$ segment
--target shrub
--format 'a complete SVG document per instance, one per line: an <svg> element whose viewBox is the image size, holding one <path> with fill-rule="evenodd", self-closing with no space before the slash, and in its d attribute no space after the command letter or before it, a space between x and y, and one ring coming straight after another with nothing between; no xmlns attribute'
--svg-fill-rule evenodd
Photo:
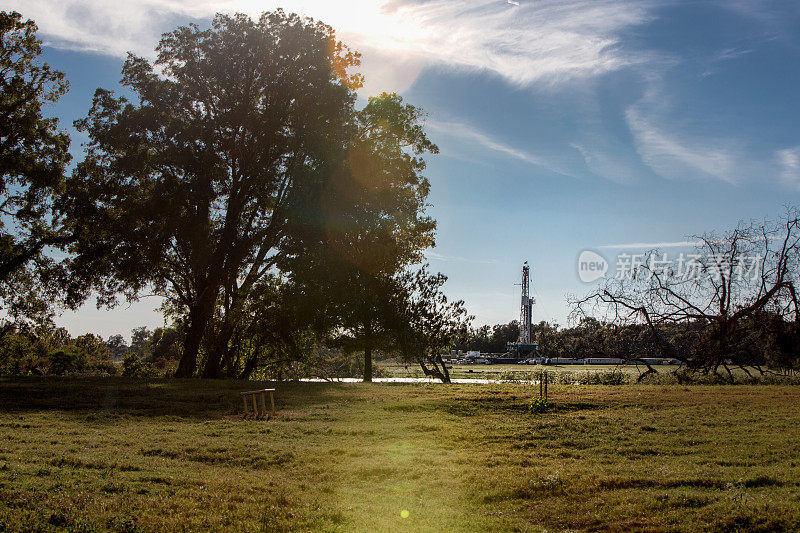
<svg viewBox="0 0 800 533"><path fill-rule="evenodd" d="M626 383L626 377L624 373L621 369L614 369L616 370L600 371L592 373L587 372L587 375L583 383L584 384L611 385L621 385Z"/></svg>
<svg viewBox="0 0 800 533"><path fill-rule="evenodd" d="M549 406L547 398L534 398L529 405L529 412L535 414L542 413L548 410Z"/></svg>
<svg viewBox="0 0 800 533"><path fill-rule="evenodd" d="M113 362L109 361L103 361L95 364L93 369L93 373L97 375L104 376L115 376L119 374L119 366Z"/></svg>
<svg viewBox="0 0 800 533"><path fill-rule="evenodd" d="M613 370L583 371L566 371L558 373L553 376L553 382L564 384L597 385L623 385L631 382L630 376L620 369L611 369Z"/></svg>
<svg viewBox="0 0 800 533"><path fill-rule="evenodd" d="M84 370L86 366L86 361L84 355L68 350L57 350L49 354L48 358L50 362L50 373L59 376L80 372Z"/></svg>
<svg viewBox="0 0 800 533"><path fill-rule="evenodd" d="M156 369L151 364L144 361L134 354L127 354L123 360L123 370L122 375L128 377L152 377L157 375Z"/></svg>

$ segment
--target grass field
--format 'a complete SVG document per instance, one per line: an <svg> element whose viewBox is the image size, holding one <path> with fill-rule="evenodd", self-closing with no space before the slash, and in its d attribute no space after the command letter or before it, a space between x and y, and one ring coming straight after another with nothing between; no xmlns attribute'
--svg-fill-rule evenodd
<svg viewBox="0 0 800 533"><path fill-rule="evenodd" d="M547 371L550 380L565 384L606 385L633 384L648 369L643 365L578 365L511 365L507 364L491 365L473 364L471 365L453 365L448 367L452 379L492 380L501 381L538 381L543 371ZM739 368L734 367L730 369L737 383L790 384L800 384L797 376L783 376L774 371L770 371L762 375L754 369L749 374ZM382 375L393 377L404 377L420 378L424 376L420 368L414 364L383 361L378 364ZM657 372L644 378L644 384L678 384L675 373L680 367L676 365L656 365L652 367ZM729 383L728 373L720 368L717 375L688 374L684 371L681 378L693 381L697 384L720 384Z"/></svg>
<svg viewBox="0 0 800 533"><path fill-rule="evenodd" d="M448 367L452 378L456 379L529 380L536 380L543 370L555 376L567 374L573 376L581 377L587 374L605 374L613 372L622 373L628 381L635 380L638 375L647 369L642 365L518 365L504 364L494 365L473 364L469 365L454 365ZM378 365L393 377L422 377L423 374L418 365L386 362ZM655 368L662 374L667 374L678 367L671 365L660 365Z"/></svg>
<svg viewBox="0 0 800 533"><path fill-rule="evenodd" d="M552 410L537 415L527 412L533 387L518 384L468 385L277 383L279 415L270 421L241 420L239 391L260 387L261 383L189 380L143 382L119 379L0 381L0 530L101 530L372 531L749 530L800 529L800 388L772 386L558 386L551 388Z"/></svg>

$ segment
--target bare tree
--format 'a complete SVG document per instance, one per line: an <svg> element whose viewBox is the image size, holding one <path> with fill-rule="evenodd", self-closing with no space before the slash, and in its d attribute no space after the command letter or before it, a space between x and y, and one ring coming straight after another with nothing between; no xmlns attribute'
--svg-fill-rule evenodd
<svg viewBox="0 0 800 533"><path fill-rule="evenodd" d="M658 250L652 250L631 261L629 269L616 272L616 276L604 278L597 289L585 297L572 300L574 318L599 315L615 324L643 324L648 327L653 341L663 356L676 359L694 371L716 373L722 367L730 380L734 380L729 366L737 366L749 374L748 366L763 373L764 343L754 342L755 337L763 339L764 317L776 318L795 335L800 334L800 310L797 297L800 232L798 211L788 207L785 214L779 221L742 222L734 229L721 235L709 233L693 237L696 242L694 253L680 255L677 261L670 261ZM678 324L695 337L689 344L679 342L670 335ZM626 357L647 364L647 369L638 379L656 371L633 350Z"/></svg>

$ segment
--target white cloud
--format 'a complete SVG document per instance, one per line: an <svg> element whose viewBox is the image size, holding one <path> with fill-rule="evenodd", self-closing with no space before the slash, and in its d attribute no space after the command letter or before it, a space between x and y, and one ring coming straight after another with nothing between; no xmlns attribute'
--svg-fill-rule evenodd
<svg viewBox="0 0 800 533"><path fill-rule="evenodd" d="M800 14L800 4L794 1L782 2L765 2L761 0L727 0L718 4L722 7L730 10L742 17L747 23L750 35L754 34L753 30L758 30L761 38L766 41L779 40L789 43L796 43L797 33L796 19Z"/></svg>
<svg viewBox="0 0 800 533"><path fill-rule="evenodd" d="M776 151L761 146L757 138L748 139L746 130L736 130L737 136L731 136L730 131L721 136L709 136L704 132L716 126L713 117L689 116L672 100L670 91L664 80L664 73L652 69L645 77L648 87L641 98L625 110L625 118L633 139L633 144L642 162L662 177L675 180L716 179L735 185L776 182L795 188L800 188L800 146ZM737 53L729 49L722 54L732 57Z"/></svg>
<svg viewBox="0 0 800 533"><path fill-rule="evenodd" d="M586 138L579 142L570 143L571 147L575 149L581 154L588 169L596 175L620 184L630 184L637 181L641 173L639 160L634 161L635 157L625 157L626 148L619 143L613 143L606 140L601 132L595 132L592 137Z"/></svg>
<svg viewBox="0 0 800 533"><path fill-rule="evenodd" d="M800 146L776 151L776 154L780 168L780 177L785 184L796 189L800 189Z"/></svg>
<svg viewBox="0 0 800 533"><path fill-rule="evenodd" d="M491 137L472 126L462 123L434 121L430 121L425 125L431 130L436 131L458 137L478 144L486 148L522 161L536 165L545 166L544 162L538 157L530 153L514 148L499 141Z"/></svg>
<svg viewBox="0 0 800 533"><path fill-rule="evenodd" d="M27 0L20 6L20 1L0 0L0 9L19 9L39 24L41 34L53 45L122 56L128 51L151 56L159 35L190 18L208 18L216 12L244 12L253 16L277 6L322 20L335 28L342 39L364 53L364 68L371 91L406 88L425 65L434 65L495 73L510 83L523 86L539 83L554 85L566 80L583 79L619 69L645 59L623 51L620 45L620 32L649 20L650 1L620 2L605 0L563 0L524 2L519 7L495 0L460 2L452 0L432 0L425 2L394 0L350 0L344 3L325 0L262 0L130 0L126 2L109 2L105 0Z"/></svg>
<svg viewBox="0 0 800 533"><path fill-rule="evenodd" d="M673 118L675 110L671 105L667 96L655 89L656 79L651 81L653 85L638 102L628 107L625 113L626 120L634 140L634 145L642 161L660 176L671 179L713 178L732 183L738 183L746 176L751 176L755 170L755 164L742 156L743 150L742 143L735 139L711 139L691 133L691 125L676 122Z"/></svg>
<svg viewBox="0 0 800 533"><path fill-rule="evenodd" d="M701 73L700 77L704 78L715 74L719 72L722 64L726 62L734 61L744 56L751 54L755 50L752 48L745 49L741 48L726 48L716 53L708 60L706 69Z"/></svg>
<svg viewBox="0 0 800 533"><path fill-rule="evenodd" d="M427 129L457 138L462 141L474 144L486 149L519 161L542 167L559 174L566 176L574 177L576 175L551 158L532 153L512 146L483 132L472 126L464 123L457 122L430 121L426 124Z"/></svg>

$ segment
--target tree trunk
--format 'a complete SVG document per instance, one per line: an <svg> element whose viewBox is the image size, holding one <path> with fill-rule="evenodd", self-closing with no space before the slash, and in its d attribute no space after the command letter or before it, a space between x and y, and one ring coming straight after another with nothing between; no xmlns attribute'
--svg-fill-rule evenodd
<svg viewBox="0 0 800 533"><path fill-rule="evenodd" d="M201 377L208 379L215 379L220 377L220 362L223 354L216 349L214 349L207 354L207 358L201 374ZM215 342L214 344L215 348L217 345Z"/></svg>
<svg viewBox="0 0 800 533"><path fill-rule="evenodd" d="M423 355L417 357L417 361L423 371L424 375L438 379L443 383L452 383L446 365L439 354L433 356L427 356ZM431 364L430 368L426 364L426 360Z"/></svg>
<svg viewBox="0 0 800 533"><path fill-rule="evenodd" d="M209 289L207 288L189 312L189 322L184 343L184 349L175 377L182 378L192 377L197 367L197 358L202 340L209 322L213 313L214 306L216 302L217 289Z"/></svg>
<svg viewBox="0 0 800 533"><path fill-rule="evenodd" d="M372 382L372 374L373 376L372 367L372 348L368 345L364 350L364 369L363 382Z"/></svg>
<svg viewBox="0 0 800 533"><path fill-rule="evenodd" d="M451 379L447 367L446 363L442 360L441 354L436 354L436 361L441 365L442 379L442 383L451 383Z"/></svg>
<svg viewBox="0 0 800 533"><path fill-rule="evenodd" d="M244 368L240 374L239 373L238 379L244 380L248 380L255 369L257 360L257 356L255 354L250 356L246 362Z"/></svg>
<svg viewBox="0 0 800 533"><path fill-rule="evenodd" d="M221 377L222 363L223 356L228 355L229 344L234 332L234 327L225 316L222 326L219 331L215 340L211 343L212 349L208 355L206 361L202 374L202 378L217 378Z"/></svg>
<svg viewBox="0 0 800 533"><path fill-rule="evenodd" d="M175 374L175 378L183 378L192 377L196 369L197 357L204 330L197 321L192 321L188 327L184 343L184 348L182 356Z"/></svg>

